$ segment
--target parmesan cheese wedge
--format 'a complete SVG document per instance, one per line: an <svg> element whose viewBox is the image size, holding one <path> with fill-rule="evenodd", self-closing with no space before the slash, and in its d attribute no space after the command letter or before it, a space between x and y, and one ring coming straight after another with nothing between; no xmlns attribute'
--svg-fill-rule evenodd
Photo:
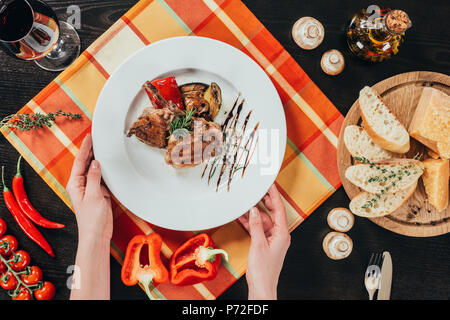
<svg viewBox="0 0 450 320"><path fill-rule="evenodd" d="M435 141L450 142L450 97L442 91L429 87L423 88L423 90L415 112L410 124L409 129L410 135L420 141L421 137L428 140Z"/></svg>
<svg viewBox="0 0 450 320"><path fill-rule="evenodd" d="M425 188L426 193L428 197L429 202L440 212L446 209L448 205L449 189L449 160L429 159L423 161L423 163L425 170L422 178Z"/></svg>
<svg viewBox="0 0 450 320"><path fill-rule="evenodd" d="M440 155L442 159L450 159L450 97L442 91L429 87L425 87L423 91L412 119L409 128L409 132L411 136Z"/></svg>
<svg viewBox="0 0 450 320"><path fill-rule="evenodd" d="M450 143L444 142L437 142L437 149L439 156L443 159L449 159L450 157Z"/></svg>

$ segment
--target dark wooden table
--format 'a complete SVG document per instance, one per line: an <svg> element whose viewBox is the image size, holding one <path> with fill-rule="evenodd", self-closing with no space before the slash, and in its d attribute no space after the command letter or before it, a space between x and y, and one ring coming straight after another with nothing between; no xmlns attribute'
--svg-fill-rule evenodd
<svg viewBox="0 0 450 320"><path fill-rule="evenodd" d="M372 2L352 0L320 0L310 1L288 0L244 0L245 3L296 60L333 103L345 114L358 96L359 89L366 85L371 85L388 77L404 72L422 70L450 73L449 6L447 0L426 1L422 0L383 0L377 3L406 10L413 22L413 28L407 32L407 41L395 59L376 65L368 65L346 55L347 65L343 73L335 77L326 76L320 69L319 58L324 51L335 48L345 52L344 30L351 16L355 11L368 6ZM394 269L392 293L392 299L450 299L450 234L428 238L415 238L399 235L383 229L365 219L357 218L355 225L349 233L354 242L354 250L349 258L336 262L327 258L322 250L322 239L330 230L326 222L326 216L330 209L339 206L348 206L349 201L342 187L292 233L292 244L287 256L279 282L278 292L281 299L368 299L363 283L363 276L370 252L390 251L393 258ZM10 233L17 237L21 247L29 251L33 261L43 269L45 278L55 283L57 290L56 299L68 299L69 293L66 284L69 274L67 268L74 263L77 243L77 226L73 214L34 171L29 165L22 165L27 191L32 202L50 218L68 225L64 230L41 230L56 250L56 259L52 259L23 234L4 205L0 200L0 215L8 224ZM0 118L16 112L52 80L57 74L43 71L33 64L13 59L0 52ZM72 4L80 5L82 12L81 19L82 27L79 31L84 49L99 36L136 2L131 0L79 0L75 1L48 1L61 19L65 19L67 7ZM313 16L324 24L326 32L324 43L314 51L304 51L297 47L290 37L292 24L301 16ZM125 287L120 280L120 265L111 257L111 298L116 299L145 299L145 294L136 287ZM8 176L12 176L18 155L17 151L2 137L1 142L0 162L7 167ZM244 276L223 294L219 299L247 299L247 287ZM0 290L0 299L9 299L4 290Z"/></svg>

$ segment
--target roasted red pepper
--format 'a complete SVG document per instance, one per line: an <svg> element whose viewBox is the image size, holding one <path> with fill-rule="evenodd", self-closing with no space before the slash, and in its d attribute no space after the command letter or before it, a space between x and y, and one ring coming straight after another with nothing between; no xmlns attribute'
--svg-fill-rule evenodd
<svg viewBox="0 0 450 320"><path fill-rule="evenodd" d="M12 187L15 198L19 206L23 212L32 221L40 226L47 228L64 228L65 225L53 222L46 219L33 207L28 198L24 188L23 178L20 171L20 162L22 157L20 156L18 160L17 167L17 172L14 178L13 177Z"/></svg>
<svg viewBox="0 0 450 320"><path fill-rule="evenodd" d="M156 87L161 95L165 100L170 101L175 104L178 109L184 110L184 106L179 88L175 78L173 77L166 77L168 78L158 79L151 81L151 84ZM145 89L154 107L158 109L163 108L158 98L144 86L144 90Z"/></svg>
<svg viewBox="0 0 450 320"><path fill-rule="evenodd" d="M18 224L28 237L44 249L50 256L55 257L55 255L50 245L39 231L27 217L22 211L16 201L12 192L6 186L4 180L4 168L2 165L2 172L3 194L4 200L7 207L11 213Z"/></svg>
<svg viewBox="0 0 450 320"><path fill-rule="evenodd" d="M224 250L216 249L213 241L211 237L205 233L202 233L192 238L179 247L173 254L170 261L170 282L175 285L181 286L188 285L192 285L207 280L211 280L216 277L221 260L217 255L223 254L225 259L228 260L228 255Z"/></svg>
<svg viewBox="0 0 450 320"><path fill-rule="evenodd" d="M163 283L167 281L169 276L168 271L161 261L160 253L162 244L161 236L155 233L152 233L146 236L144 235L139 235L132 238L128 244L121 272L121 277L124 284L128 286L136 285L139 282L144 288L148 296L151 300L155 300L150 290L149 285L152 283ZM144 245L148 245L148 264L144 266L141 265L140 256L141 258L141 251Z"/></svg>

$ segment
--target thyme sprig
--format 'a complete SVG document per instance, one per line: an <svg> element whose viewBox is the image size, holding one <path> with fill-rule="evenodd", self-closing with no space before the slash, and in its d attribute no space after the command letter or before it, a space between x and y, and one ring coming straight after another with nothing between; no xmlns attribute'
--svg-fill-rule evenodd
<svg viewBox="0 0 450 320"><path fill-rule="evenodd" d="M68 112L68 113L58 110L54 113L50 112L45 114L39 112L34 114L22 113L18 113L10 115L6 117L0 121L0 128L6 127L11 128L15 128L22 131L27 131L34 130L45 127L51 127L54 123L57 117L60 116L66 117L68 119L80 119L83 115L76 113L75 114Z"/></svg>
<svg viewBox="0 0 450 320"><path fill-rule="evenodd" d="M360 208L365 209L371 207L373 207L378 200L381 199L381 195L379 194L375 194L375 197L370 200L367 201L366 204L365 204Z"/></svg>

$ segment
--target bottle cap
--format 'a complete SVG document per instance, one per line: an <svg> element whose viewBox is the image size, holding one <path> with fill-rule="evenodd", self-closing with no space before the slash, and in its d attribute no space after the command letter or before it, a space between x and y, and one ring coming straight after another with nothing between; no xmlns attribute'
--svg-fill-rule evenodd
<svg viewBox="0 0 450 320"><path fill-rule="evenodd" d="M304 49L309 50L313 49L319 46L322 42L324 38L324 27L319 21L314 18L310 17L302 17L296 21L292 29L292 36L297 45Z"/></svg>
<svg viewBox="0 0 450 320"><path fill-rule="evenodd" d="M331 49L333 50L326 51L322 56L321 61L321 67L324 72L329 75L336 75L342 72L345 66L345 61L344 57L341 52L335 49Z"/></svg>
<svg viewBox="0 0 450 320"><path fill-rule="evenodd" d="M385 20L385 24L388 30L396 34L399 34L404 32L412 26L412 23L407 13L401 10L392 10L386 14L384 18Z"/></svg>

